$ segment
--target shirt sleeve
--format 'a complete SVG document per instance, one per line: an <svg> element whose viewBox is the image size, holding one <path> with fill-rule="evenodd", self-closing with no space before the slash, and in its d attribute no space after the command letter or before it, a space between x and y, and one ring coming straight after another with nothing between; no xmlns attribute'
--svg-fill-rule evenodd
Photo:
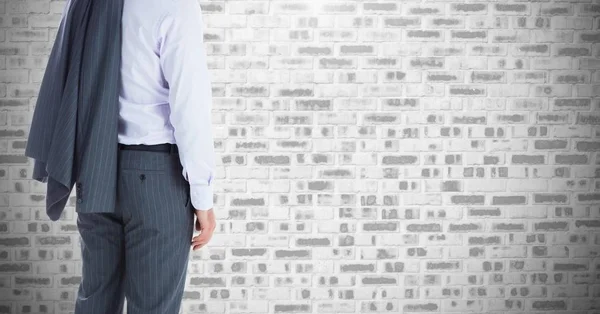
<svg viewBox="0 0 600 314"><path fill-rule="evenodd" d="M213 208L213 183L215 163L215 159L211 112L212 105L211 77L208 70L203 38L203 25L200 6L196 0L178 0L173 2L173 6L162 18L158 28L159 42L159 57L164 77L169 87L170 121L174 129L174 135L179 152L180 161L183 167L182 175L190 184L190 191L191 203L196 210L208 210Z"/></svg>

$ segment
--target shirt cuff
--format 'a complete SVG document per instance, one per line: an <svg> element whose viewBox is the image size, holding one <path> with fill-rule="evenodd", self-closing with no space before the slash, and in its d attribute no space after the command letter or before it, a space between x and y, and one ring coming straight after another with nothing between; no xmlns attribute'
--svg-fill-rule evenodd
<svg viewBox="0 0 600 314"><path fill-rule="evenodd" d="M213 185L196 184L198 185L190 185L190 190L191 202L195 210L200 210L204 211L213 208Z"/></svg>

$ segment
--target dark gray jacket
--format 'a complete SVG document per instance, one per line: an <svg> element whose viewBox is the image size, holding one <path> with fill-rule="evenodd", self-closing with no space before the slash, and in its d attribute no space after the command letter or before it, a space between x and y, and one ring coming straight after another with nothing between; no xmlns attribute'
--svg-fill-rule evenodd
<svg viewBox="0 0 600 314"><path fill-rule="evenodd" d="M109 212L114 211L116 201L118 144L118 121L121 51L121 19L124 0L69 0L66 13L61 21L41 85L34 112L25 155L35 159L32 178L41 182L47 182L46 211L51 220L59 220L73 187L77 183L77 195L76 212Z"/></svg>

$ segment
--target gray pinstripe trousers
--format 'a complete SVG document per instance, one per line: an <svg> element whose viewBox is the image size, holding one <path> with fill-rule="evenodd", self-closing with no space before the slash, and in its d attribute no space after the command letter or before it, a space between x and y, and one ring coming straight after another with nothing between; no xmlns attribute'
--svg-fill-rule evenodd
<svg viewBox="0 0 600 314"><path fill-rule="evenodd" d="M179 314L185 282L194 224L194 210L190 203L189 184L182 176L182 168L178 155L164 152L120 150L118 170L118 207L114 213L78 213L77 224L79 230L82 255L82 277L75 305L75 314L123 314L125 296L127 300L127 314Z"/></svg>

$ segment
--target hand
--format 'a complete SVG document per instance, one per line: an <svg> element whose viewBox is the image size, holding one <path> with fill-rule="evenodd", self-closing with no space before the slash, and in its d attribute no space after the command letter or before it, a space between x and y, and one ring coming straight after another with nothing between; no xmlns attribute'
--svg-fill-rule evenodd
<svg viewBox="0 0 600 314"><path fill-rule="evenodd" d="M194 210L197 218L195 225L195 230L202 232L198 235L193 237L191 245L193 246L193 251L201 248L209 242L212 236L216 226L215 218L213 208L207 210Z"/></svg>

